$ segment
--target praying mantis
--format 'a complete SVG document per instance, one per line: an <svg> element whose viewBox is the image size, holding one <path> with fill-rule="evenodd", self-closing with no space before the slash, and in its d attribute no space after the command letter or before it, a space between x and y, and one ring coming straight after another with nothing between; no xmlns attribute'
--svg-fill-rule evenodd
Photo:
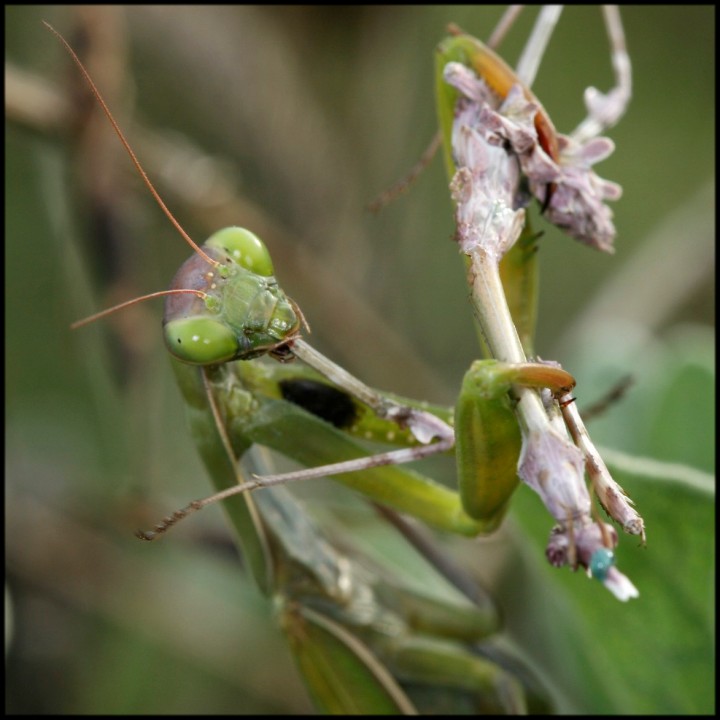
<svg viewBox="0 0 720 720"><path fill-rule="evenodd" d="M212 236L203 247L178 273L166 302L165 337L200 449L218 490L231 490L222 496L242 542L254 578L267 592L273 585L272 550L262 528L263 516L249 492L230 499L230 492L238 494L236 462L251 443L267 444L310 466L323 466L311 474L338 474L337 479L402 512L406 512L444 530L469 535L492 531L499 523L518 482L516 468L521 443L520 426L512 405L530 405L537 416L554 415L540 422L557 424L561 411L571 418L565 421L577 434L576 444L586 444L586 433L575 416L568 394L574 382L564 369L528 360L500 346L491 329L482 327L494 359L476 362L466 376L454 414L454 430L447 410L428 408L369 389L317 355L300 337L303 321L297 305L286 297L274 280L271 260L263 245L251 232L231 227ZM592 519L584 502L565 502L553 516L562 527L554 537L554 564L587 567L615 592L609 550L614 544L613 531ZM480 44L456 35L438 53L443 70L451 60L472 68L493 87L491 80L505 72L498 58ZM462 493L458 495L394 463L452 449L455 444ZM516 246L522 249L515 281L505 276L506 285L520 293L514 311L530 318L532 299L517 288L527 288L534 254L532 233L526 231ZM338 393L329 402L330 408L349 402L353 413L363 412L352 396L365 403L365 413L358 422L330 424L304 408L324 394L324 386ZM415 443L404 455L389 453L373 460L356 459L365 452L345 431L381 439L395 431L396 440ZM447 159L454 155L451 121L457 97L443 99L438 99ZM283 362L295 356L312 363L326 379L290 365L273 365L257 359L263 353ZM636 534L643 535L641 520L623 505L623 524ZM249 481L246 490L292 480L285 476ZM295 391L304 386L311 401L290 399ZM227 319L238 296L240 321ZM159 526L160 533L188 512L183 511ZM626 584L615 593L624 600L634 595ZM536 390L549 387L557 397L540 398ZM475 280L493 274L470 267ZM547 202L556 191L549 181L544 186ZM315 442L291 442L301 433ZM510 89L501 87L494 91L503 99ZM523 338L530 337L529 323L524 323ZM335 463L348 459L352 465L338 468ZM615 499L622 492L609 485ZM195 510L205 502L190 505Z"/></svg>

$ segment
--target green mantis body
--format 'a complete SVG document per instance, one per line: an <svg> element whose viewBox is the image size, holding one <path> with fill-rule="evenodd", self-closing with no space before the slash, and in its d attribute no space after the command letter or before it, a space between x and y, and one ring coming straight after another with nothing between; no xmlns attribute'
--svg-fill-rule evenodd
<svg viewBox="0 0 720 720"><path fill-rule="evenodd" d="M303 322L301 313L274 281L272 262L263 244L247 230L229 227L213 235L177 274L165 304L164 335L187 407L191 429L200 453L239 538L252 575L264 593L282 598L282 618L313 694L326 709L346 711L353 706L340 699L343 672L329 682L319 668L331 657L368 676L380 699L367 707L411 711L392 677L373 659L380 656L404 677L421 677L421 657L448 657L469 667L476 660L464 650L442 639L428 645L405 634L406 643L389 648L372 623L357 632L373 635L367 642L373 652L347 628L353 595L343 595L342 561L325 555L325 543L310 524L290 521L299 511L284 488L262 488L262 479L252 484L258 493L237 491L243 481L238 463L254 443L272 447L308 467L320 466L321 470L374 500L440 529L469 536L491 532L499 525L517 485L521 435L513 405L523 399L518 388L527 389L542 408L537 389L548 388L555 394L566 396L575 381L561 368L526 361L534 326L536 273L534 240L529 229L503 261L501 275L517 331L520 354L506 358L483 327L492 358L474 363L465 376L453 413L380 393L351 390L331 372L326 380L287 365L267 366L263 354L281 362L307 356L299 336ZM396 463L395 456L341 470L336 464L361 459L367 452L354 436L409 444L441 437L444 451L455 445L459 493ZM483 45L460 36L441 46L439 66L458 60L476 69L500 97L507 95L515 77ZM439 92L440 117L449 169L453 169L450 129L457 92ZM609 548L604 546L581 562L603 581L613 560ZM457 632L466 642L478 638L478 622L486 634L494 623L482 623L475 609ZM551 156L555 155L553 126L542 112L535 124ZM149 540L204 503L200 501L164 520L153 533L140 534ZM321 386L330 387L329 409L342 418L331 423L313 402L325 393ZM571 534L570 546L558 544L559 563L577 566ZM579 519L590 525L589 507L569 505L570 525ZM356 590L374 582L358 576L349 587ZM359 407L350 395L371 400L370 409ZM304 555L297 556L299 537L310 543ZM303 400L297 399L300 386L305 388Z"/></svg>

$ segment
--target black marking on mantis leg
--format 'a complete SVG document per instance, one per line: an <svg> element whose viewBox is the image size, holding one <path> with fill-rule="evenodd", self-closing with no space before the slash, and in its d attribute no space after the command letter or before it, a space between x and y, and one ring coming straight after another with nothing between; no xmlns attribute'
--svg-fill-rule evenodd
<svg viewBox="0 0 720 720"><path fill-rule="evenodd" d="M286 379L279 382L281 393L284 399L295 404L340 429L348 428L356 421L358 414L356 405L348 394L323 382L307 379Z"/></svg>

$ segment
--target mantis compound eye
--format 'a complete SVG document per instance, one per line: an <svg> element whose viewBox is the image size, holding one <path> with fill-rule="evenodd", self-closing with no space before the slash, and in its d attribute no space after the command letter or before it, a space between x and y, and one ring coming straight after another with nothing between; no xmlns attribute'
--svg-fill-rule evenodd
<svg viewBox="0 0 720 720"><path fill-rule="evenodd" d="M173 320L167 323L164 328L164 335L166 344L171 354L182 361L193 364L206 365L225 362L231 360L237 356L239 348L237 338L229 327L216 319L208 317L196 317Z"/></svg>
<svg viewBox="0 0 720 720"><path fill-rule="evenodd" d="M205 245L222 250L236 263L245 269L262 276L269 277L274 275L274 269L270 254L265 245L255 234L244 228L234 226L222 229L216 232L206 241Z"/></svg>

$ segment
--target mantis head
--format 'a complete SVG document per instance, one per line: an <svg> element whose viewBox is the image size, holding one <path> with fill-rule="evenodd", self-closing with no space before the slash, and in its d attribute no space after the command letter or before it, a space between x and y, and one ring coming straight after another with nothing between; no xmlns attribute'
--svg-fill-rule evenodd
<svg viewBox="0 0 720 720"><path fill-rule="evenodd" d="M245 360L267 353L273 354L298 334L301 321L295 305L279 287L273 276L273 266L269 251L258 237L243 227L227 227L213 234L203 245L204 252L218 264L210 267L202 255L193 255L182 265L171 284L171 289L196 290L196 294L191 293L169 294L166 298L163 325L166 345L173 356L184 362L201 365L211 365L239 359Z"/></svg>

